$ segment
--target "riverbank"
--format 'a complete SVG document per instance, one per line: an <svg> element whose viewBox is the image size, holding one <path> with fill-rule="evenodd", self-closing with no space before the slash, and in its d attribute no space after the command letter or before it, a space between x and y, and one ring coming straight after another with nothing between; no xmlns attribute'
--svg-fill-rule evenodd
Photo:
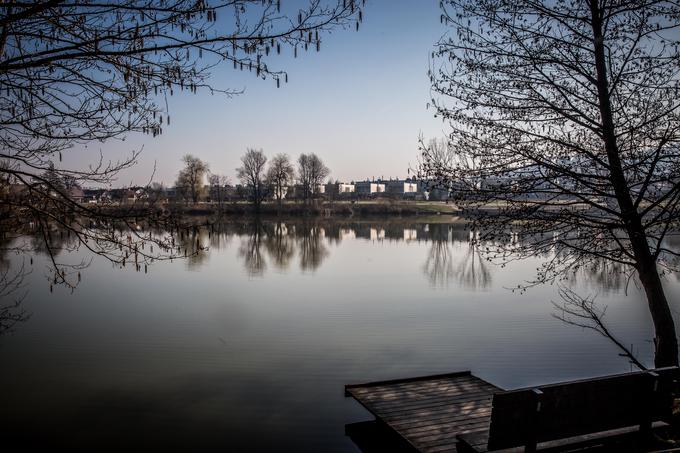
<svg viewBox="0 0 680 453"><path fill-rule="evenodd" d="M454 204L438 201L384 200L363 200L361 201L318 201L310 204L294 202L286 202L280 206L276 203L269 202L261 204L259 208L247 202L212 203L202 202L189 204L171 203L150 205L142 203L123 205L112 205L102 209L107 212L113 214L119 213L128 215L132 212L141 213L150 209L176 216L251 216L258 215L270 217L341 217L345 218L362 217L384 217L393 216L397 217L450 215L459 215L460 211Z"/></svg>

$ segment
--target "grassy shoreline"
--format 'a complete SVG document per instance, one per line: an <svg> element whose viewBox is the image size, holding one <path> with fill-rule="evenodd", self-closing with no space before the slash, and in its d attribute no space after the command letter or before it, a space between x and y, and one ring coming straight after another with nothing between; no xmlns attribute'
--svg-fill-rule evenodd
<svg viewBox="0 0 680 453"><path fill-rule="evenodd" d="M288 202L280 206L276 203L263 203L257 210L252 204L244 202L177 204L172 203L151 205L139 203L126 205L115 205L97 208L112 214L129 214L135 212L141 214L150 210L171 214L175 216L254 216L258 215L268 217L340 217L345 218L362 217L388 217L457 216L461 214L460 210L454 205L436 201L387 200L351 201L327 201L308 204L293 202Z"/></svg>

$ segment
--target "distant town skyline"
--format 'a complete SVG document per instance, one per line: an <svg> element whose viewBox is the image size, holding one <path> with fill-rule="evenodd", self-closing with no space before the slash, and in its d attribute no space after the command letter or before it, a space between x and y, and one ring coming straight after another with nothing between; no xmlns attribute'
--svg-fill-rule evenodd
<svg viewBox="0 0 680 453"><path fill-rule="evenodd" d="M277 89L273 80L259 80L254 73L236 71L224 65L213 72L213 84L218 87L245 90L243 94L228 98L203 92L196 94L176 94L168 99L171 121L160 137L130 134L125 141L116 141L80 147L64 155L64 165L87 165L98 160L100 150L106 160L123 159L134 150L143 149L136 166L120 174L116 186L148 184L151 180L170 186L174 184L184 154L192 154L209 163L211 171L227 176L234 185L237 181L235 170L247 148L262 149L268 157L285 152L295 161L300 153L316 153L331 170L330 178L345 181L384 177L408 177L408 168L415 165L418 157L418 138L420 134L427 138L443 136L447 127L425 108L430 99L430 85L427 75L429 59L434 44L446 30L439 22L438 3L409 0L389 2L379 0L367 3L361 31L337 30L323 37L321 52L301 52L296 60L286 48L270 65L288 71L289 82Z"/></svg>

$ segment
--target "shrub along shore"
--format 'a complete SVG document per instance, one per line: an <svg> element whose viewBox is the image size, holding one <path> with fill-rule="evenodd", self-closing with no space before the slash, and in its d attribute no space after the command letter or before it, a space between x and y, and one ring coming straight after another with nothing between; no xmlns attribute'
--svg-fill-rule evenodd
<svg viewBox="0 0 680 453"><path fill-rule="evenodd" d="M459 215L460 211L455 205L437 201L370 200L366 201L346 202L330 201L308 203L288 202L280 206L276 203L262 203L258 210L251 204L242 202L232 203L192 203L188 204L176 203L150 205L141 203L125 205L114 205L97 208L113 213L142 215L150 209L156 212L161 212L178 216L212 216L216 215L239 216L249 216L253 215L295 217L351 217L408 216Z"/></svg>

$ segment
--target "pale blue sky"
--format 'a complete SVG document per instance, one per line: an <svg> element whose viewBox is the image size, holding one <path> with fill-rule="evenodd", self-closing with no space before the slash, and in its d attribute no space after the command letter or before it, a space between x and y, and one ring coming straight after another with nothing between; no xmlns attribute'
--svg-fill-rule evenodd
<svg viewBox="0 0 680 453"><path fill-rule="evenodd" d="M230 99L206 93L170 97L171 127L165 127L162 137L130 136L126 141L88 147L91 154L101 148L107 157L118 156L142 145L144 149L139 164L121 175L120 184L144 184L148 182L156 161L155 180L172 186L181 165L180 157L189 152L207 161L214 172L227 175L234 182L239 159L248 147L262 148L268 157L280 152L287 153L295 160L300 153L316 152L326 163L333 179L348 180L370 177L406 176L408 167L416 162L419 134L429 137L439 136L446 132L446 126L425 108L430 98L430 87L427 75L429 57L434 44L445 31L439 22L438 2L434 0L374 0L367 3L361 31L338 30L323 39L322 52L311 51L294 60L289 49L270 61L269 66L284 69L289 73L289 83L277 89L272 80L259 80L252 73L235 71L227 64L214 72L215 86L246 90L244 94ZM83 152L71 155L82 163Z"/></svg>

